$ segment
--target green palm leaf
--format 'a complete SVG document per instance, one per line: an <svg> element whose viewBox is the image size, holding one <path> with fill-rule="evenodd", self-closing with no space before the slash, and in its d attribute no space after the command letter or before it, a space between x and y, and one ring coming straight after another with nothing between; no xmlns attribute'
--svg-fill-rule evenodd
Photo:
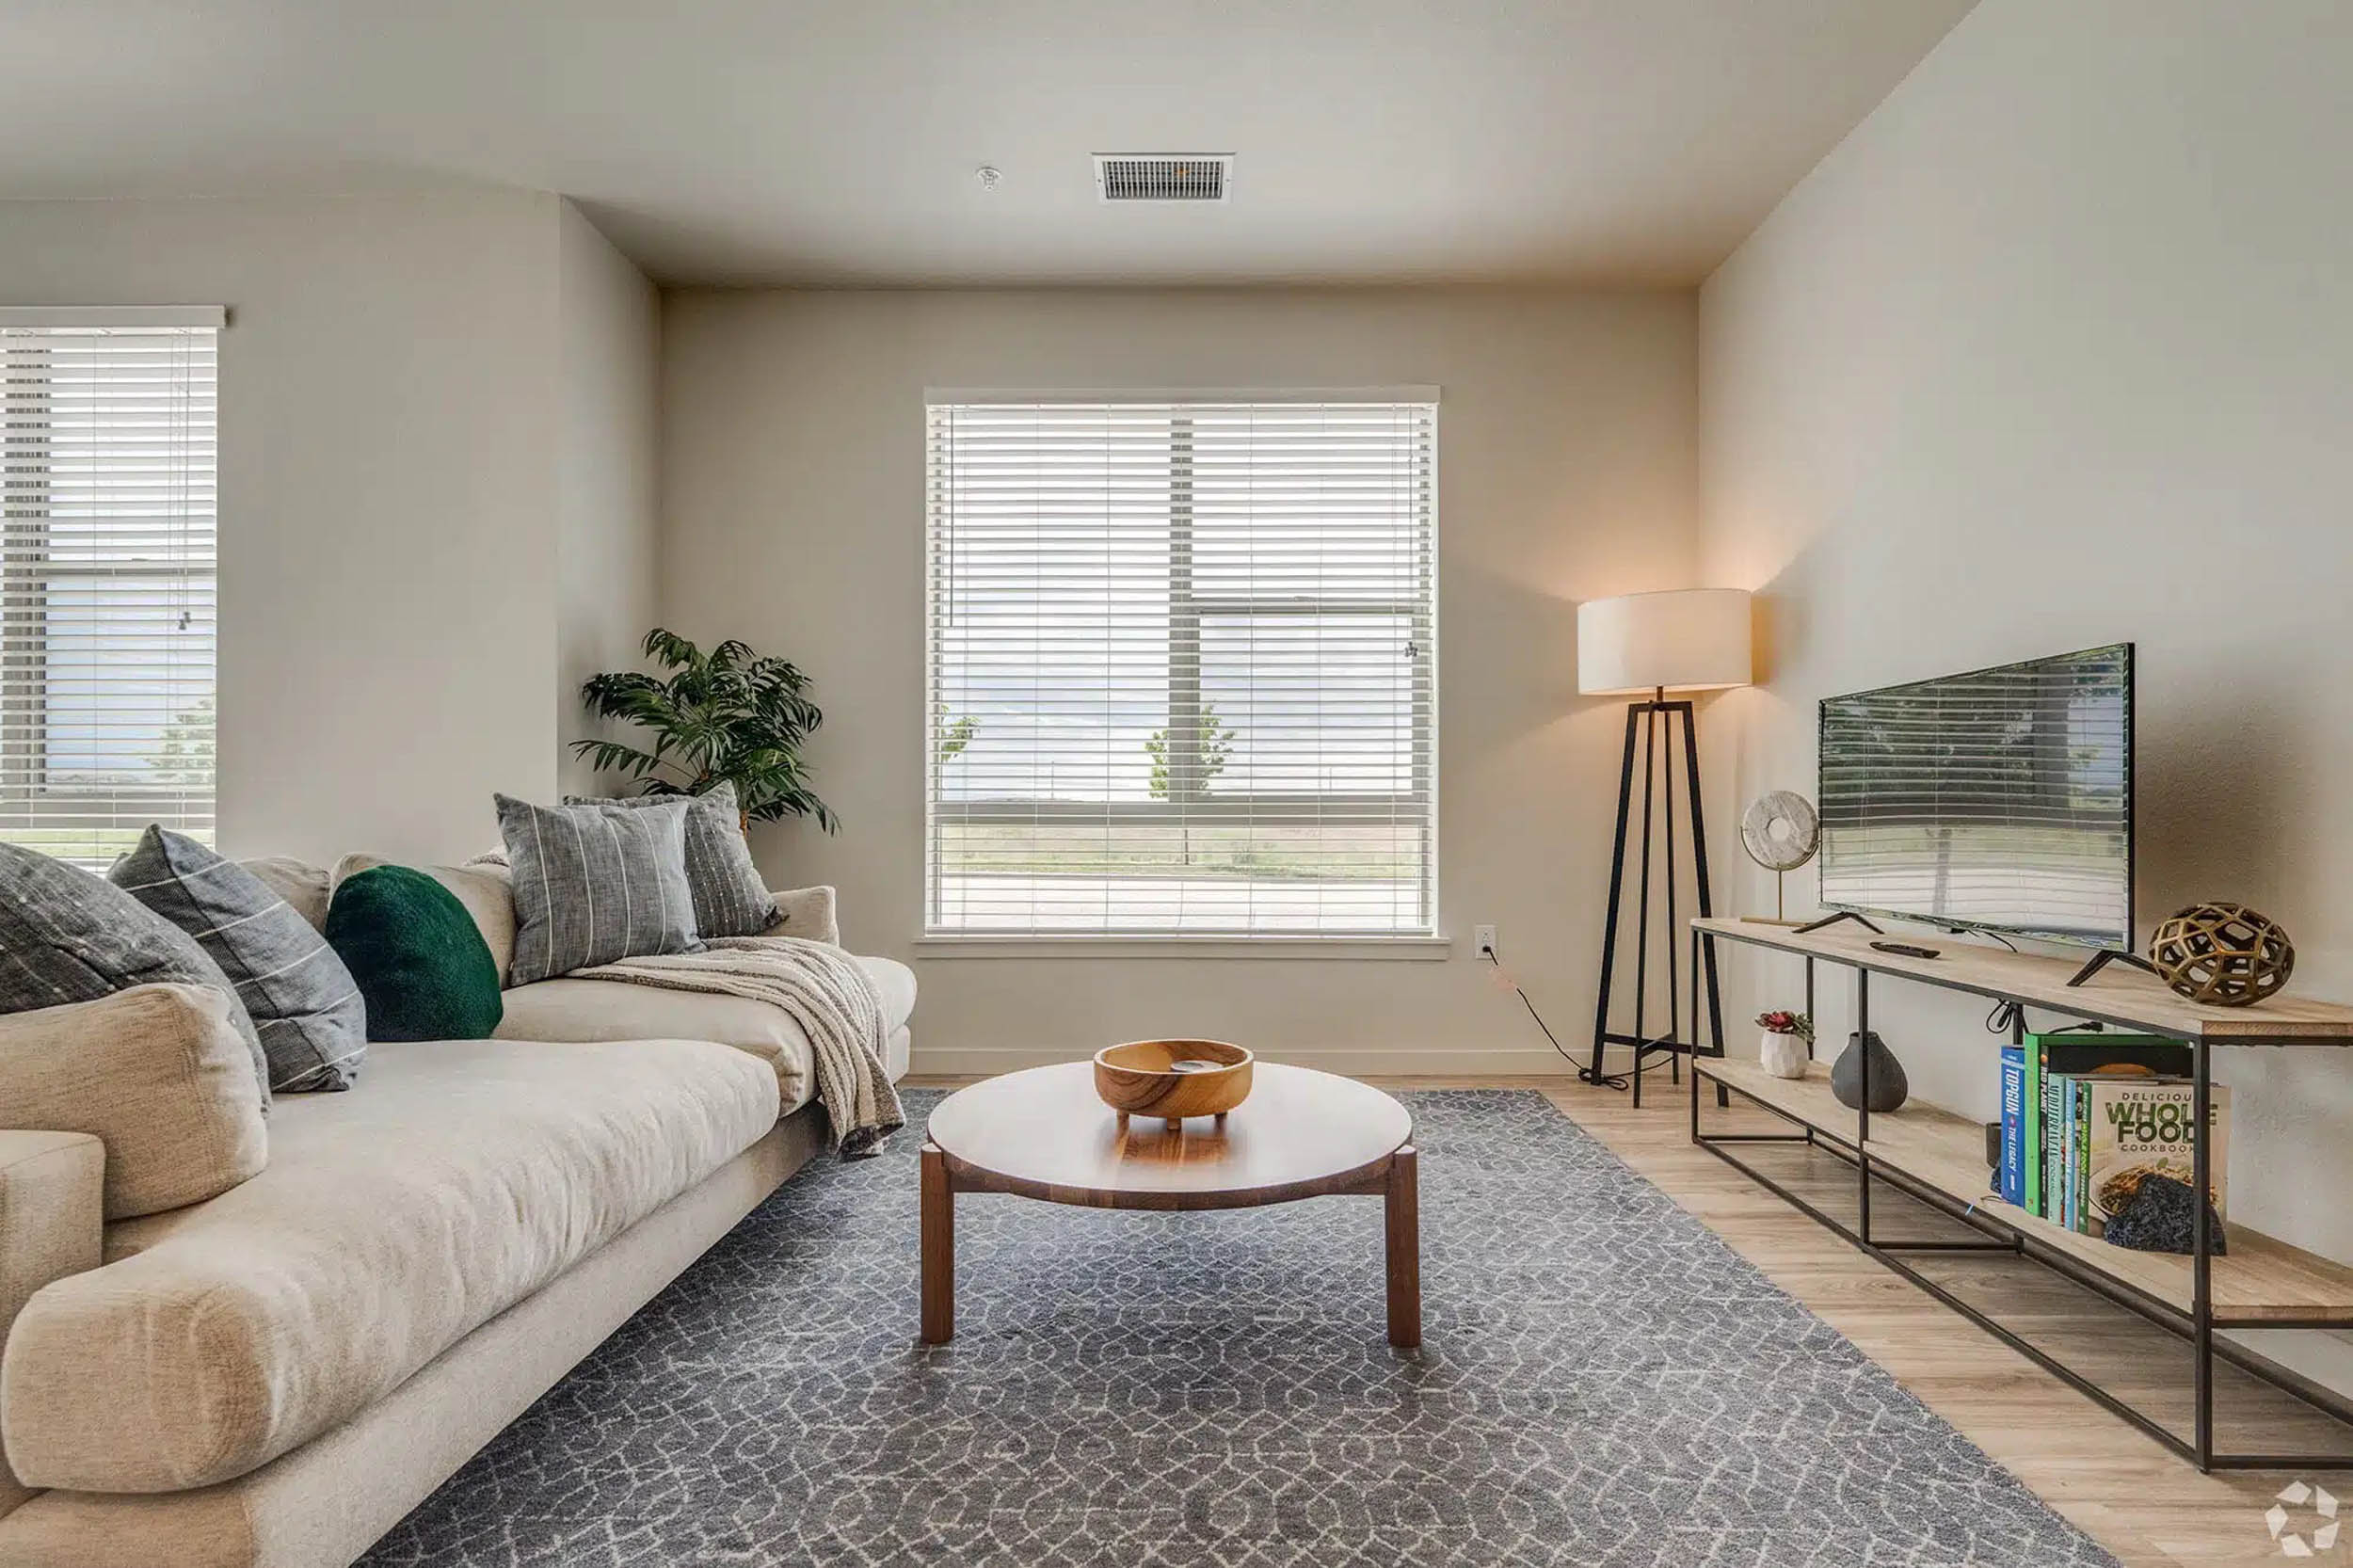
<svg viewBox="0 0 2353 1568"><path fill-rule="evenodd" d="M635 781L641 794L695 794L731 781L747 818L770 822L792 815L812 818L827 833L838 829L838 818L808 787L799 750L823 721L822 712L808 696L808 678L786 659L760 655L741 640L728 639L708 651L664 628L648 632L642 648L647 659L668 673L616 672L594 676L583 684L582 698L592 716L644 728L649 743L642 746L603 739L575 741L571 748L600 772L617 772Z"/></svg>

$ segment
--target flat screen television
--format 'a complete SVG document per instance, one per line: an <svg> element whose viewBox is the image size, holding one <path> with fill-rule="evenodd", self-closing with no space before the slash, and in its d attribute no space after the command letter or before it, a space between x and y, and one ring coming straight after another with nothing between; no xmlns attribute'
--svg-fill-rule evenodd
<svg viewBox="0 0 2353 1568"><path fill-rule="evenodd" d="M2117 645L1824 699L1819 710L1820 903L1831 909L2128 951L2133 947L2134 660L2132 644Z"/></svg>

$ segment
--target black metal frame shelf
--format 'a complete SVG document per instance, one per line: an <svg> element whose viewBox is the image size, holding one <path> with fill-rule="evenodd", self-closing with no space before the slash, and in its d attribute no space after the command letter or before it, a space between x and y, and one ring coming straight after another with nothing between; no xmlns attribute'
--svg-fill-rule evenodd
<svg viewBox="0 0 2353 1568"><path fill-rule="evenodd" d="M2353 1429L2353 1407L2248 1348L2215 1338L2217 1330L2345 1329L2353 1305L2304 1316L2276 1309L2253 1317L2217 1311L2214 1288L2214 1242L2206 1206L2200 1204L2193 1229L2187 1307L2089 1264L2036 1235L2037 1222L2008 1224L1998 1212L1945 1188L1874 1144L1868 1109L1852 1111L1852 1135L1749 1090L1708 1063L1724 1055L1720 1045L1714 1051L1691 1049L1690 1135L1693 1142L2205 1472L2217 1469L2353 1468L2353 1446L2333 1454L2217 1451L2214 1435L2215 1361L2228 1362ZM2039 1263L2188 1342L2192 1352L2192 1424L2188 1438L2118 1398L1907 1261L1905 1254L2004 1252ZM1801 1143L1854 1167L1855 1224L1848 1224L1733 1152L1743 1144ZM1896 1240L1873 1234L1871 1203L1875 1182L1926 1205L1984 1238L1980 1240ZM1791 1133L1706 1132L1701 1123L1702 1079L1714 1084L1720 1107L1734 1094L1800 1128ZM2191 1036L2194 1127L2193 1187L2211 1191L2207 1128L2212 1106L2211 1042ZM1856 1031L1868 1032L1871 974L1886 970L1838 952L1799 952L1804 961L1807 1010L1813 1011L1817 958L1854 969ZM1947 987L2021 1003L2011 1010L2011 1039L2024 1038L2023 1006L2052 1007L2040 999L2006 995L1958 978ZM1717 921L1718 930L1694 929L1695 941L1751 939ZM1755 945L1792 952L1787 930L1755 937ZM1862 1095L1868 1106L1868 1054L1860 1058ZM1935 975L1905 974L1906 978L1939 986Z"/></svg>

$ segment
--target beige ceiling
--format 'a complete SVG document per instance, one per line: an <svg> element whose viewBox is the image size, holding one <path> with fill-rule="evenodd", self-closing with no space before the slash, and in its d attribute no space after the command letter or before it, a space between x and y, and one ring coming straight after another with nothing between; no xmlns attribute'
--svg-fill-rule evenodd
<svg viewBox="0 0 2353 1568"><path fill-rule="evenodd" d="M0 198L330 191L462 179L571 194L657 279L671 282L1073 283L1534 280L1688 283L1704 276L1969 8L1963 0L0 0ZM1234 199L1217 207L1108 207L1096 200L1088 154L1099 151L1235 152ZM1003 170L993 194L973 178L982 163Z"/></svg>

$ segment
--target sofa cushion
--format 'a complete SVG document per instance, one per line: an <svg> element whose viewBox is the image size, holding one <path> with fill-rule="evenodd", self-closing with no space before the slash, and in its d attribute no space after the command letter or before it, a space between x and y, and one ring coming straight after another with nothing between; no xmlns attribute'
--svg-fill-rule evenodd
<svg viewBox="0 0 2353 1568"><path fill-rule="evenodd" d="M746 998L676 990L589 978L559 978L508 990L501 1037L610 1040L652 1035L710 1039L752 1054L774 1068L786 1113L805 1105L814 1092L810 1042L799 1024L783 1009ZM916 978L906 966L886 958L858 956L856 960L874 982L881 999L884 1032L887 1037L905 1028L915 1001Z"/></svg>
<svg viewBox="0 0 2353 1568"><path fill-rule="evenodd" d="M261 1176L206 1204L111 1227L105 1267L58 1281L32 1297L0 1356L0 1441L27 1484L106 1492L172 1491L234 1478L356 1415L476 1327L536 1290L763 1137L778 1118L774 1077L741 1053L704 1041L616 1043L421 1042L378 1047L359 1093L288 1098L271 1126L272 1161Z"/></svg>
<svg viewBox="0 0 2353 1568"><path fill-rule="evenodd" d="M752 859L744 836L737 793L731 782L723 781L706 792L689 798L684 823L685 871L700 938L758 936L769 930L780 919L776 901L765 886ZM642 795L598 802L582 797L567 797L567 804L604 804L625 808L651 808L680 798L673 795Z"/></svg>
<svg viewBox="0 0 2353 1568"><path fill-rule="evenodd" d="M505 984L515 947L517 925L511 874L503 861L478 860L460 866L426 865L411 868L434 879L453 894L475 925L488 950L502 985ZM378 856L355 853L344 856L333 868L330 885L336 887L360 872L393 863Z"/></svg>
<svg viewBox="0 0 2353 1568"><path fill-rule="evenodd" d="M249 1050L230 1021L230 999L216 987L159 984L134 987L92 1000L0 1016L0 1128L89 1133L103 1142L104 1213L109 1220L148 1214L212 1198L261 1172L267 1160L267 1135Z"/></svg>
<svg viewBox="0 0 2353 1568"><path fill-rule="evenodd" d="M326 935L356 978L366 999L369 1037L380 1041L488 1038L502 1017L501 990L495 962L474 923L456 896L427 873L400 866L377 866L351 876L338 886L328 917Z"/></svg>
<svg viewBox="0 0 2353 1568"><path fill-rule="evenodd" d="M253 1022L218 966L191 936L101 877L16 845L0 843L0 949L9 960L0 967L0 1013L11 1013L95 1000L141 984L174 983L214 986L228 996L229 1021L246 1043L254 1064L255 1096L266 1106L268 1068Z"/></svg>
<svg viewBox="0 0 2353 1568"><path fill-rule="evenodd" d="M55 1131L0 1130L0 1340L26 1299L55 1279L100 1266L103 1220L104 1144L88 1134ZM36 1494L20 1485L0 1452L0 1516L12 1513ZM0 1561L9 1548L0 1545Z"/></svg>
<svg viewBox="0 0 2353 1568"><path fill-rule="evenodd" d="M515 892L519 931L508 980L518 985L630 957L696 951L699 945L684 857L685 798L633 808L608 802L546 808L500 794L494 796Z"/></svg>
<svg viewBox="0 0 2353 1568"><path fill-rule="evenodd" d="M917 1001L917 982L913 970L905 964L887 958L859 955L855 960L875 984L880 1000L883 1029L886 1035L908 1025Z"/></svg>
<svg viewBox="0 0 2353 1568"><path fill-rule="evenodd" d="M107 879L194 937L223 971L248 1010L263 1045L272 1091L291 1093L346 1090L356 1079L367 1044L364 1003L354 978L321 934L271 888L248 870L183 834L151 824L136 845L111 867Z"/></svg>

